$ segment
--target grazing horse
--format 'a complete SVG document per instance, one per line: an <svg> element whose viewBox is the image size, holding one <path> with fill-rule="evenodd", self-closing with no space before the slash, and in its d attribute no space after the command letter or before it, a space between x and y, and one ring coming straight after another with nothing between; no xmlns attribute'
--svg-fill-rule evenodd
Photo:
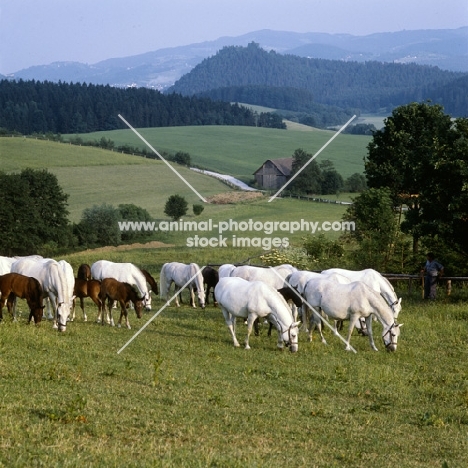
<svg viewBox="0 0 468 468"><path fill-rule="evenodd" d="M232 264L224 264L219 267L218 272L219 278L232 276L231 275L231 273L236 267L236 266Z"/></svg>
<svg viewBox="0 0 468 468"><path fill-rule="evenodd" d="M138 295L138 296L143 298L143 304L146 310L151 310L151 296L148 290L147 281L141 270L131 263L116 263L105 260L100 260L92 264L91 269L91 273L93 278L101 281L106 278L113 278L121 282L129 283L134 288Z"/></svg>
<svg viewBox="0 0 468 468"><path fill-rule="evenodd" d="M14 304L17 297L26 300L30 310L28 323L33 319L36 325L42 320L43 310L42 288L38 280L32 277L28 277L17 273L8 273L0 276L0 320L3 320L2 308L7 304L8 311L16 322L16 318L13 312Z"/></svg>
<svg viewBox="0 0 468 468"><path fill-rule="evenodd" d="M111 326L114 326L114 321L112 315L112 305L114 301L119 301L121 308L121 312L118 324L119 329L121 326L122 319L125 315L127 329L132 329L131 328L128 318L127 306L128 307L130 300L134 305L136 314L138 318L142 317L143 298L138 296L135 290L129 283L121 282L113 278L104 278L101 283L99 298L102 304L101 312L106 309L105 308L105 303L107 298L108 314ZM98 315L98 322L101 317L101 313ZM104 324L104 318L102 317L101 323Z"/></svg>
<svg viewBox="0 0 468 468"><path fill-rule="evenodd" d="M298 271L290 265L280 265L270 268L257 267L248 265L243 265L237 267L231 271L230 277L239 277L249 281L262 281L275 289L279 289L286 285L284 280L290 275L296 271Z"/></svg>
<svg viewBox="0 0 468 468"><path fill-rule="evenodd" d="M313 307L320 307L327 316L335 320L350 320L346 345L346 350L350 350L350 341L353 329L360 318L365 318L371 348L377 352L372 333L372 318L373 314L379 320L383 328L382 338L387 351L396 351L398 338L401 325L396 323L391 308L383 298L375 291L364 283L359 281L343 284L330 281L323 281L315 286L312 279L306 286L305 297L308 303ZM310 329L312 329L312 322L322 320L312 313L310 320Z"/></svg>
<svg viewBox="0 0 468 468"><path fill-rule="evenodd" d="M78 269L77 274L77 278L79 279L86 280L90 280L91 278L91 268L89 264L81 264Z"/></svg>
<svg viewBox="0 0 468 468"><path fill-rule="evenodd" d="M337 268L325 270L321 273L327 275L333 273L337 273L348 278L351 281L362 281L381 295L392 309L395 319L397 318L401 310L401 298L398 299L393 287L389 281L377 271L372 269L367 269L359 271L355 271Z"/></svg>
<svg viewBox="0 0 468 468"><path fill-rule="evenodd" d="M156 281L153 277L148 271L144 269L140 269L144 276L145 276L147 283L152 289L152 290L157 296L159 293L159 291L158 286Z"/></svg>
<svg viewBox="0 0 468 468"><path fill-rule="evenodd" d="M216 297L214 291L215 287L219 281L219 274L217 270L209 266L204 266L202 273L203 277L204 285L206 285L205 294L205 305L209 304L209 295L212 288L213 290L212 292L213 296L213 301L215 305L217 304Z"/></svg>
<svg viewBox="0 0 468 468"><path fill-rule="evenodd" d="M287 302L291 302L298 308L302 306L303 300L301 296L297 291L298 290L293 289L288 286L282 288L277 290L283 297ZM257 318L254 322L254 332L257 337L259 334L259 319ZM271 321L269 324L268 336L271 336L272 326L273 328L273 324ZM294 317L294 320L297 320L297 317Z"/></svg>
<svg viewBox="0 0 468 468"><path fill-rule="evenodd" d="M247 318L248 326L245 348L250 350L249 341L254 321L258 318L268 317L268 320L274 323L278 331L278 348L283 349L283 345L289 346L291 352L298 352L298 322L294 322L290 308L285 300L275 289L261 281L249 281L236 277L226 277L220 279L215 289L216 296L236 348L240 346L235 334L236 322L236 317Z"/></svg>
<svg viewBox="0 0 468 468"><path fill-rule="evenodd" d="M90 297L97 306L98 308L98 314L101 313L102 305L99 296L101 286L101 282L98 280L86 280L79 278L75 278L74 291L74 295L72 311L70 321L74 321L75 317L75 312L76 298L80 298L80 306L82 310L83 314L83 318L86 323L87 319L87 316L85 312L84 303L84 298Z"/></svg>
<svg viewBox="0 0 468 468"><path fill-rule="evenodd" d="M196 307L195 302L195 289L197 292L198 300L200 305L204 310L205 306L205 302L203 280L203 276L199 266L195 263L187 264L176 262L170 262L163 265L160 276L160 295L163 300L168 300L168 296L171 285L174 283L176 292L175 299L177 307L179 307L178 293L183 286L187 284L190 292L191 302L192 307Z"/></svg>
<svg viewBox="0 0 468 468"><path fill-rule="evenodd" d="M11 272L11 266L17 259L13 257L6 257L0 256L0 275L3 275Z"/></svg>
<svg viewBox="0 0 468 468"><path fill-rule="evenodd" d="M54 327L63 332L66 331L67 321L69 317L73 298L72 296L73 286L68 284L68 276L63 265L52 259L45 259L21 258L12 264L12 272L18 273L36 278L42 286L43 294L43 298L48 297L55 311L54 323Z"/></svg>

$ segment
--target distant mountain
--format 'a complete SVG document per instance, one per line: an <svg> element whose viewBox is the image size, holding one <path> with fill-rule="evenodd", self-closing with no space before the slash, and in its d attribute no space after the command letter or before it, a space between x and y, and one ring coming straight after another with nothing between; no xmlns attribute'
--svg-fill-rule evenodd
<svg viewBox="0 0 468 468"><path fill-rule="evenodd" d="M181 77L190 71L205 58L212 56L225 46L246 46L252 42L256 42L264 49L286 54L344 61L355 61L359 62L374 61L433 65L445 70L468 72L468 26L459 29L441 30L422 30L375 34L364 36L355 36L347 34L299 33L265 30L258 31L235 37L222 37L217 40L173 48L168 48L129 57L108 59L92 65L74 62L56 62L48 65L36 66L15 72L7 77L17 79L47 81L83 82L97 84L107 84L120 87L134 86L155 88L163 90L171 86Z"/></svg>
<svg viewBox="0 0 468 468"><path fill-rule="evenodd" d="M168 91L188 96L203 96L224 101L249 103L291 111L310 112L316 103L343 109L355 109L362 112L390 112L396 106L415 101L431 100L443 105L447 112L455 116L466 116L468 109L459 104L465 103L468 92L467 80L462 80L466 75L460 72L445 71L435 67L414 64L384 63L373 61L363 63L301 57L264 50L257 43L253 42L246 47L228 45L212 57L205 59L190 72L181 77ZM450 94L446 92L453 82L457 84Z"/></svg>

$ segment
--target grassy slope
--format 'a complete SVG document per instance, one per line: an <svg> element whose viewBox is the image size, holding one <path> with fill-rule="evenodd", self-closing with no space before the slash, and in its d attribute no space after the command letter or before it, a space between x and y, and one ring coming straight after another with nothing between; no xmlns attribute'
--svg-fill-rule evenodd
<svg viewBox="0 0 468 468"><path fill-rule="evenodd" d="M467 466L467 374L459 359L467 352L466 306L455 297L439 299L437 304L423 306L415 293L410 299L402 288L404 308L400 316L404 325L396 354L383 352L378 322L373 329L380 352L372 352L367 339L354 334L351 342L358 354L344 352L343 345L326 329L327 347L316 338L311 345L301 332L298 354L276 352L276 337L267 338L265 326L259 337L251 337L252 350L234 349L219 308L196 309L167 307L124 351L116 354L163 303L155 297L152 310L140 321L130 311L131 330L97 326L95 306L87 301L88 323L83 323L80 312L65 334L58 335L47 322L35 327L26 325L23 300L19 302L23 314L18 324L7 318L0 326L0 408L0 465L11 466L158 466L280 467L289 464L300 467L377 467L434 468ZM205 251L164 249L84 252L66 257L73 264L105 258L115 261L130 261L147 267L156 277L162 261L175 260L204 262ZM246 327L239 321L237 335L241 343Z"/></svg>
<svg viewBox="0 0 468 468"><path fill-rule="evenodd" d="M292 131L247 127L217 126L205 126L203 127L179 127L138 129L139 133L159 152L165 151L173 153L179 151L188 152L191 156L193 164L223 173L229 174L247 182L253 180L253 173L265 160L292 156L296 149L301 148L313 155L333 136L334 132L314 129L310 131ZM363 136L339 135L320 155L317 160L330 159L340 174L345 178L356 172L363 173L363 159L366 154L366 147L371 138ZM100 132L83 135L82 139L99 140L103 137L111 139L118 146L126 144L137 147L145 147L144 143L130 130Z"/></svg>
<svg viewBox="0 0 468 468"><path fill-rule="evenodd" d="M121 203L132 203L147 209L154 219L166 218L163 212L165 203L169 195L177 193L185 197L190 205L200 202L196 195L162 162L89 147L81 147L51 142L19 138L0 138L0 165L6 171L19 170L26 167L46 168L57 175L60 184L69 197L70 220L78 223L84 209L105 203L116 206ZM202 215L196 218L189 212L185 219L201 221L212 219L216 221L234 219L238 221L252 219L259 221L299 221L304 218L310 221L334 221L340 219L345 209L342 205L322 204L286 199L277 199L270 204L265 197L257 201L233 205L221 205L207 204ZM205 197L222 192L230 192L230 188L213 178L201 175L180 166L175 167L190 184ZM156 237L165 242L185 245L188 234L184 233L161 234ZM304 233L297 233L289 237L299 242ZM279 233L272 236L285 237L285 233Z"/></svg>
<svg viewBox="0 0 468 468"><path fill-rule="evenodd" d="M351 344L359 351L356 355L344 352L342 343L325 331L329 345L324 347L317 338L311 345L301 333L298 354L275 352L275 338L266 338L266 331L251 340L252 350L234 349L219 309L209 307L204 311L169 307L121 354L116 353L152 315L146 313L142 322L129 313L133 331L95 325L95 306L87 301L89 323L82 322L81 313L65 334L58 335L47 322L35 327L26 325L24 300L18 306L23 313L18 323L12 323L7 315L0 327L0 465L17 466L181 466L277 467L287 464L303 467L385 467L431 468L467 466L468 380L460 359L467 351L466 302L458 302L456 295L424 307L416 296L404 298L401 319L404 323L397 353L371 352L367 340L354 334ZM151 183L167 184L172 191L184 186L177 180L170 181L161 163L88 148L76 148L55 143L0 139L0 163L3 170L17 170L23 167L50 168L70 197L70 209L78 214L79 208L105 200L114 204L123 201L161 207L162 196ZM76 253L66 257L76 270L79 264L105 258L112 261L129 261L149 269L156 277L164 261L215 263L240 261L259 253L258 249L181 249L184 234L178 234L176 247L119 251L106 249ZM259 202L225 206L207 205L201 219L297 219L308 216L318 219L338 219L343 207L290 200L277 200L270 204ZM227 191L226 187L210 178L193 175L198 189L207 179L206 191ZM381 349L380 326L376 323L374 333ZM237 334L240 342L245 331L240 321ZM155 297L153 313L164 304ZM149 212L160 217L159 208Z"/></svg>

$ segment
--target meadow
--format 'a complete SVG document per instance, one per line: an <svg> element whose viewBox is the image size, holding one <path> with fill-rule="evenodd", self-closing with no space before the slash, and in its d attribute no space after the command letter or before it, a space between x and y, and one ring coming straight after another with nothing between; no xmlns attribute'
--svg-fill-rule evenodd
<svg viewBox="0 0 468 468"><path fill-rule="evenodd" d="M153 295L153 309L140 320L130 311L131 330L97 324L95 304L86 300L88 322L84 322L78 307L76 320L60 335L47 320L36 326L27 324L26 304L19 300L20 320L14 323L5 311L0 327L0 466L121 467L279 467L288 464L300 467L349 467L460 468L468 466L468 372L463 360L468 351L467 291L454 288L450 297L440 290L436 303L423 304L418 290L409 293L404 283L395 286L404 303L398 320L404 324L395 354L383 351L380 325L373 326L379 352L372 351L367 339L354 334L351 343L358 353L345 352L343 343L326 331L327 347L316 338L309 344L306 333L300 333L298 354L276 351L276 337L267 338L265 326L258 337L251 336L251 350L235 349L219 308L193 309L187 306L165 308L121 353L117 353L165 303ZM55 174L69 198L70 220L78 221L84 208L103 203L132 203L146 208L155 219L161 219L164 202L172 192L186 196L190 204L200 200L161 162L99 149L18 138L1 138L0 155L1 170L16 171L26 167L47 168ZM258 262L262 249L197 249L185 247L186 232L157 235L160 245L108 247L62 255L76 270L80 264L105 259L117 262L131 262L150 271L158 280L162 264L169 261L208 263ZM317 221L341 219L345 206L281 198L271 203L261 200L223 205L207 204L197 220L299 220L306 217ZM167 135L167 149L198 154L199 145L205 144L207 152L218 146L226 170L235 154L243 154L238 173L248 175L252 153L261 160L284 156L277 137L270 137L269 157L264 145L246 155L234 143L244 138L252 145L260 135L276 135L269 132L235 133L236 137L217 144L209 128L196 135L191 127L155 132L155 140ZM176 167L205 196L237 193L217 180ZM300 135L315 132L296 131L291 139L291 154L299 145ZM239 321L237 336L241 343L246 327ZM138 144L129 140L130 132L122 132L122 144ZM301 232L290 238L300 244ZM105 136L117 142L117 132Z"/></svg>
<svg viewBox="0 0 468 468"><path fill-rule="evenodd" d="M345 352L343 344L326 329L327 347L316 336L310 344L305 333L300 334L298 354L276 350L276 336L266 337L267 326L261 328L260 337L251 336L251 350L234 348L220 310L211 304L205 310L189 308L186 301L180 309L170 306L163 310L135 339L134 335L164 304L153 295L153 309L140 320L130 311L131 330L96 324L96 306L86 300L88 322L83 322L79 308L75 322L69 324L65 333L58 334L46 320L38 326L27 325L25 304L20 300L21 317L15 324L7 314L0 326L0 466L17 467L27 466L196 467L278 467L287 464L300 467L465 467L468 462L468 373L463 363L468 347L466 291L455 290L449 298L440 290L437 302L425 305L416 290L410 295L402 283L396 289L403 298L403 309L398 320L404 324L395 354L383 351L379 323L373 327L379 352L372 351L367 338L354 334L351 343L358 353ZM161 263L170 260L205 263L207 251L164 247L157 249L127 249L107 248L73 254L65 258L76 268L83 261L91 262L103 258L115 261L129 261L147 268L157 278ZM237 335L241 344L246 327L239 321ZM227 262L237 254L231 250L224 253Z"/></svg>
<svg viewBox="0 0 468 468"><path fill-rule="evenodd" d="M173 154L179 151L190 153L192 164L198 167L233 176L247 183L253 179L253 173L268 159L291 157L296 149L300 148L313 155L334 135L333 131L315 129L308 127L309 131L302 131L303 127L293 126L293 130L283 130L263 128L227 126L194 126L190 127L173 127L136 129L160 153L165 151ZM337 137L329 147L322 153L317 161L328 159L333 162L338 172L345 178L357 172L362 174L364 167L364 158L370 137L347 135L342 134ZM128 145L148 149L141 139L130 130L117 130L108 132L98 132L79 136L85 141L100 141L102 137L112 140L116 146Z"/></svg>

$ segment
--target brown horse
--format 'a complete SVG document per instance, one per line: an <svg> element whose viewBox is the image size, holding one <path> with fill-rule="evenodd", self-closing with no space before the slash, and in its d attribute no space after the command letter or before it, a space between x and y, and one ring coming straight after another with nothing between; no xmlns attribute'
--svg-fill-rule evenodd
<svg viewBox="0 0 468 468"><path fill-rule="evenodd" d="M125 316L127 328L131 329L129 322L127 308L130 302L133 302L138 319L142 317L143 297L138 297L137 293L130 284L118 281L113 278L104 278L101 283L99 298L102 303L102 311L105 311L105 303L107 298L108 318L110 318L110 324L114 327L114 322L112 316L112 307L113 301L119 301L121 308L121 313L118 325L120 328L123 316ZM102 324L104 324L104 319L102 316ZM101 313L98 318L98 322L101 315Z"/></svg>
<svg viewBox="0 0 468 468"><path fill-rule="evenodd" d="M90 280L91 278L91 266L90 268L89 264L81 264L78 269L77 276L77 278L84 280Z"/></svg>
<svg viewBox="0 0 468 468"><path fill-rule="evenodd" d="M153 292L157 295L159 295L159 291L157 283L153 277L147 270L141 269L140 269L143 274L145 277L147 282L150 286Z"/></svg>
<svg viewBox="0 0 468 468"><path fill-rule="evenodd" d="M83 312L83 317L84 321L87 321L87 316L85 312L84 305L84 298L91 298L98 308L98 314L102 313L101 312L102 306L99 296L101 286L101 282L97 280L86 280L78 278L75 278L74 291L74 295L72 311L70 321L74 321L75 315L75 306L76 298L80 298L80 305Z"/></svg>
<svg viewBox="0 0 468 468"><path fill-rule="evenodd" d="M30 310L29 321L34 318L35 325L41 321L44 307L42 298L43 292L42 288L38 280L32 277L25 276L17 273L8 273L0 277L0 320L4 319L2 311L5 304L7 304L8 312L12 315L13 320L17 320L13 311L17 297L26 300Z"/></svg>

